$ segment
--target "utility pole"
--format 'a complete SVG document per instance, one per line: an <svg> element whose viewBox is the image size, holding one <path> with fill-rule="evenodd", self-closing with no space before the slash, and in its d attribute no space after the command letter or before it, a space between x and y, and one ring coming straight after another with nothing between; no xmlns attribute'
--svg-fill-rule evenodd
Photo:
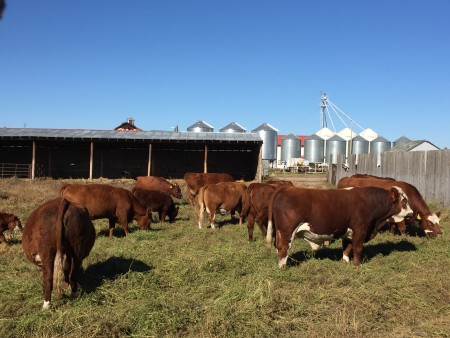
<svg viewBox="0 0 450 338"><path fill-rule="evenodd" d="M327 127L325 111L328 105L328 103L326 93L321 93L321 106L320 104L321 110L321 128Z"/></svg>

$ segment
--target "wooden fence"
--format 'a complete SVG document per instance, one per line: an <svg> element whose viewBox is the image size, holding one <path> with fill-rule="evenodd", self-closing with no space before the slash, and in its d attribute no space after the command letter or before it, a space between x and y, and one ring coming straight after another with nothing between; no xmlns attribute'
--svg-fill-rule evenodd
<svg viewBox="0 0 450 338"><path fill-rule="evenodd" d="M329 170L328 179L329 183L336 185L342 177L351 176L355 174L367 174L385 177L390 177L400 181L405 181L415 186L427 202L433 202L441 204L447 207L450 206L450 150L438 150L434 151L392 152L377 154L366 154L352 155L346 164L343 156L338 156L337 164L333 165L333 169Z"/></svg>

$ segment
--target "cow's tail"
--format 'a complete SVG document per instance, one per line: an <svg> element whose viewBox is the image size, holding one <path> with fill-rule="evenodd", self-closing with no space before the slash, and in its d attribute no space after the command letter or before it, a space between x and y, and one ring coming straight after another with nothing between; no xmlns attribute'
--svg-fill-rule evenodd
<svg viewBox="0 0 450 338"><path fill-rule="evenodd" d="M204 215L205 204L204 203L204 191L206 187L207 186L204 186L200 188L198 195L198 224L199 228L201 228Z"/></svg>
<svg viewBox="0 0 450 338"><path fill-rule="evenodd" d="M280 186L275 190L271 196L269 201L268 212L268 222L266 238L266 244L268 248L271 248L272 244L273 235L275 227L274 221L273 218L273 203L278 191L285 188L284 186Z"/></svg>
<svg viewBox="0 0 450 338"><path fill-rule="evenodd" d="M66 199L62 198L60 203L56 225L56 254L54 262L53 281L53 289L57 298L61 298L63 288L64 280L64 266L66 262L66 250L64 240L64 216L68 208L70 203Z"/></svg>
<svg viewBox="0 0 450 338"><path fill-rule="evenodd" d="M242 210L240 214L241 219L242 218L247 216L248 215L251 203L250 201L251 199L253 189L249 188L247 188L245 192L244 197L242 203Z"/></svg>

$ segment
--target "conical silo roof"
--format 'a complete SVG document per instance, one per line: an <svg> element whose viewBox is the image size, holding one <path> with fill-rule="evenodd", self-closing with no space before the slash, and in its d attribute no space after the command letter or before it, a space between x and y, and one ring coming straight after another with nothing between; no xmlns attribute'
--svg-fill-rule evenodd
<svg viewBox="0 0 450 338"><path fill-rule="evenodd" d="M326 127L323 128L316 132L316 134L322 138L322 139L326 140L335 135L335 133Z"/></svg>
<svg viewBox="0 0 450 338"><path fill-rule="evenodd" d="M187 131L198 132L213 132L214 128L214 127L204 121L200 120L198 121L189 127L188 126Z"/></svg>
<svg viewBox="0 0 450 338"><path fill-rule="evenodd" d="M269 124L267 123L263 123L263 124L256 128L252 130L252 132L267 131L271 131L278 132L278 130Z"/></svg>
<svg viewBox="0 0 450 338"><path fill-rule="evenodd" d="M366 140L371 141L375 139L379 136L376 132L369 128L367 128L359 134L361 136L366 139Z"/></svg>
<svg viewBox="0 0 450 338"><path fill-rule="evenodd" d="M358 134L354 132L354 131L347 127L343 129L338 133L336 134L338 135L343 138L343 139L347 141L352 139L353 138Z"/></svg>
<svg viewBox="0 0 450 338"><path fill-rule="evenodd" d="M234 132L245 133L246 131L246 129L240 125L234 122L232 122L220 129L220 132L228 132L232 133Z"/></svg>
<svg viewBox="0 0 450 338"><path fill-rule="evenodd" d="M392 141L396 144L405 143L405 142L409 142L412 141L408 138L404 136L401 137L397 139L398 140Z"/></svg>

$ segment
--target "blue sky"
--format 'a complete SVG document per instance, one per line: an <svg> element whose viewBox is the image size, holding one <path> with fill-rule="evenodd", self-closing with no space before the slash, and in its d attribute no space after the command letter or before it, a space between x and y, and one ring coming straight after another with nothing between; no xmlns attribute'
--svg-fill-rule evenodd
<svg viewBox="0 0 450 338"><path fill-rule="evenodd" d="M0 127L112 129L132 116L137 126L145 130L169 130L176 125L183 131L198 120L203 120L214 126L216 132L233 120L250 131L266 122L278 129L280 134L310 135L320 129L320 94L325 91L332 101L363 128L371 128L391 142L404 135L411 139L426 139L442 148L450 146L450 0L396 0L246 1L134 0L130 1L100 0L60 1L6 0L7 6L0 24ZM345 127L337 117L331 114L337 132ZM354 131L361 132L360 127L349 125Z"/></svg>

